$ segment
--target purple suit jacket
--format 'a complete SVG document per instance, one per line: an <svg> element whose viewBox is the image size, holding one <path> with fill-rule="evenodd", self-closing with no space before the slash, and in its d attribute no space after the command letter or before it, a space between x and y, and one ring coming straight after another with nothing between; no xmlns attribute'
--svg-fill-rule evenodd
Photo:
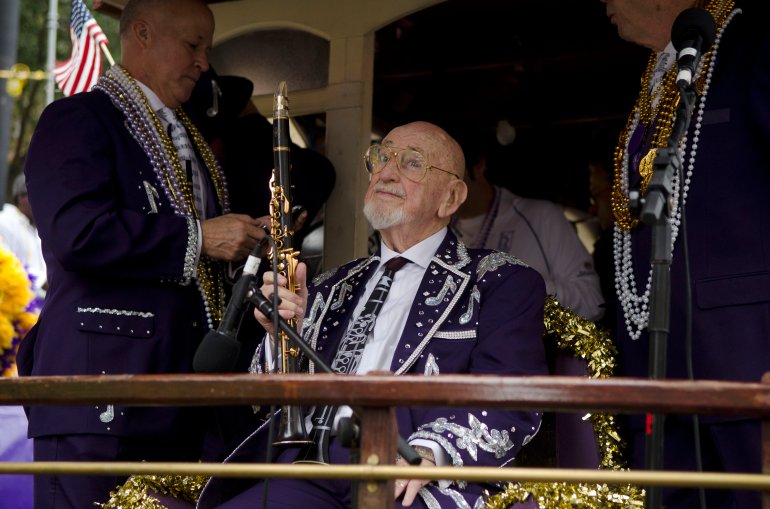
<svg viewBox="0 0 770 509"><path fill-rule="evenodd" d="M425 273L394 355L391 370L397 375L483 374L507 376L546 375L547 371L543 342L543 304L545 300L545 284L538 273L509 255L489 250L469 250L449 231ZM429 408L397 408L399 433L409 441L418 438L435 441L446 451L454 466L505 466L540 428L541 413L499 409ZM347 324L367 282L379 266L379 256L357 260L315 278L310 288L304 336L328 363L347 327L334 324ZM228 462L264 461L267 425L256 431L230 456ZM227 480L215 478L206 487L199 503L200 508L209 508L227 499L221 495L230 491ZM483 489L480 485L453 482L449 489L456 491L473 505ZM438 496L438 487L432 484L420 494L424 497Z"/></svg>
<svg viewBox="0 0 770 509"><path fill-rule="evenodd" d="M38 321L21 346L18 358L20 375L130 374L135 373L191 373L191 360L207 326L200 293L191 277L197 245L197 226L193 220L175 215L148 158L128 128L124 115L103 92L95 91L59 100L46 107L31 142L25 168L29 196L41 239L48 272L49 291ZM77 433L132 435L172 433L190 424L195 411L169 408L148 409L102 405L83 407L33 407L29 409L30 436ZM222 211L217 203L212 210Z"/></svg>
<svg viewBox="0 0 770 509"><path fill-rule="evenodd" d="M764 18L746 8L744 13L736 15L724 31L707 97L685 212L686 216L693 302L693 363L695 379L712 379L758 381L764 372L770 370L770 199L770 29L761 22ZM667 363L669 378L686 378L685 331L687 316L685 307L687 286L684 268L683 238L680 233L675 246L671 274L671 308ZM619 347L622 375L648 377L648 337L646 331L638 341L631 341L626 332L621 310L618 323ZM637 288L644 288L650 268L651 228L642 226L633 235ZM687 139L692 140L697 114L697 104ZM650 147L648 142L632 157L638 159ZM689 159L683 162L686 171Z"/></svg>

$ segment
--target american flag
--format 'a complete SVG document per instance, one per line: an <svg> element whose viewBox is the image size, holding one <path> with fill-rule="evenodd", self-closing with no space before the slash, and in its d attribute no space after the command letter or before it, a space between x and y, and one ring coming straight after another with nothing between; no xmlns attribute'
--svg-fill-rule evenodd
<svg viewBox="0 0 770 509"><path fill-rule="evenodd" d="M97 81L101 73L100 45L109 43L107 38L85 5L82 0L72 0L72 9L70 21L70 31L72 42L72 51L71 56L68 60L57 65L54 70L54 77L59 87L66 96L89 90Z"/></svg>

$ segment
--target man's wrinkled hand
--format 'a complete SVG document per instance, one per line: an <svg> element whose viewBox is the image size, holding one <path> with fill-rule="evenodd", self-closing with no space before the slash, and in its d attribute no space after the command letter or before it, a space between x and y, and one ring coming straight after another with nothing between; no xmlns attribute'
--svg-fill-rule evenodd
<svg viewBox="0 0 770 509"><path fill-rule="evenodd" d="M294 284L296 287L296 293L286 288L287 280L284 276L279 274L277 282L278 296L280 302L278 308L280 317L286 320L293 319L300 325L304 317L308 296L308 291L306 281L307 268L305 263L298 263L294 272ZM271 299L276 287L274 283L274 276L272 271L266 271L263 276L263 284L260 290L266 298ZM255 308L254 313L255 317L260 324L268 333L273 334L273 321Z"/></svg>
<svg viewBox="0 0 770 509"><path fill-rule="evenodd" d="M403 494L402 505L409 508L422 487L430 482L428 479L397 479L395 482L395 499L396 499ZM419 466L436 466L433 462L423 458ZM397 465L402 466L410 466L403 458L399 457L396 462Z"/></svg>
<svg viewBox="0 0 770 509"><path fill-rule="evenodd" d="M201 222L202 240L202 254L216 259L227 261L240 261L247 257L252 251L258 242L265 236L265 232L260 226L259 220L243 214L228 214L206 220Z"/></svg>

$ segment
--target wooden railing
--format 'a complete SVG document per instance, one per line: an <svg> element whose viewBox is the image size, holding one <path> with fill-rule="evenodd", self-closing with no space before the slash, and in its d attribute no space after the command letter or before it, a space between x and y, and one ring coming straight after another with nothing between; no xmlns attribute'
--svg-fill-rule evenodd
<svg viewBox="0 0 770 509"><path fill-rule="evenodd" d="M478 480L561 481L636 484L640 485L730 487L763 491L763 509L770 509L770 374L760 383L701 381L657 381L625 378L589 379L570 377L513 377L446 375L437 377L372 375L360 377L325 375L112 375L107 376L32 377L0 380L0 405L80 405L106 403L134 406L189 406L275 404L313 405L320 403L353 405L361 409L361 465L314 467L294 465L227 465L151 463L88 463L72 464L10 463L0 464L0 473L33 473L45 471L64 473L160 473L209 474L240 477L345 477L361 481L357 507L369 509L392 507L393 479L406 477ZM600 411L620 413L665 413L754 416L762 420L763 474L744 474L623 471L467 467L460 469L392 466L396 442L394 406L440 406L533 409L548 411Z"/></svg>

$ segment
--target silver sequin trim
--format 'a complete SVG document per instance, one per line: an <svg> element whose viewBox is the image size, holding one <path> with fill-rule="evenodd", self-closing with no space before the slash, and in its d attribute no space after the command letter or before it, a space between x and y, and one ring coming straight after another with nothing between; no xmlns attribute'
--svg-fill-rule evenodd
<svg viewBox="0 0 770 509"><path fill-rule="evenodd" d="M344 300L346 296L349 292L352 292L353 288L349 283L343 283L340 288L339 294L335 302L331 306L331 310L336 310L344 305Z"/></svg>
<svg viewBox="0 0 770 509"><path fill-rule="evenodd" d="M252 358L248 369L248 373L253 374L261 374L264 372L261 365L260 360L262 356L262 352L264 347L264 340L258 344L256 348Z"/></svg>
<svg viewBox="0 0 770 509"><path fill-rule="evenodd" d="M374 256L363 260L356 264L353 268L349 269L347 275L338 282L333 285L323 305L317 318L315 319L314 324L310 324L309 328L304 331L303 335L306 342L315 350L317 346L318 336L321 330L320 326L327 312L331 308L330 302L336 291L336 286L347 281L347 280L368 267L371 263L379 261L379 257ZM308 371L311 375L315 373L315 364L310 360ZM340 270L336 269L335 273ZM324 293L319 291L318 294Z"/></svg>
<svg viewBox="0 0 770 509"><path fill-rule="evenodd" d="M337 268L330 270L316 276L312 279L312 283L314 286L318 286L333 276L337 272Z"/></svg>
<svg viewBox="0 0 770 509"><path fill-rule="evenodd" d="M425 368L424 375L427 376L439 375L439 368L436 361L434 354L429 354L427 359Z"/></svg>
<svg viewBox="0 0 770 509"><path fill-rule="evenodd" d="M412 433L407 441L410 442L415 439L420 438L432 441L440 445L452 460L452 465L456 467L462 467L464 463L459 451L454 447L450 441L440 434L426 431L419 431ZM460 489L464 489L467 485L466 481L457 480L449 482L456 483Z"/></svg>
<svg viewBox="0 0 770 509"><path fill-rule="evenodd" d="M397 375L403 374L415 363L422 353L429 341L433 339L434 335L454 309L460 295L462 295L471 276L466 273L460 272L456 275L460 276L460 285L455 295L450 301L440 316L436 319L431 328L425 335L423 339L408 358L395 373ZM457 270L456 268L444 262L435 255L431 262L452 272Z"/></svg>
<svg viewBox="0 0 770 509"><path fill-rule="evenodd" d="M184 283L186 284L190 282L195 275L196 267L196 260L198 241L198 230L197 221L190 217L187 218L188 234L188 242L185 254L183 272Z"/></svg>
<svg viewBox="0 0 770 509"><path fill-rule="evenodd" d="M542 419L538 424L538 426L536 430L530 435L526 435L523 440L522 445L523 446L525 446L536 436L540 429L542 424Z"/></svg>
<svg viewBox="0 0 770 509"><path fill-rule="evenodd" d="M486 424L470 413L468 415L469 427L464 427L458 424L452 423L445 418L440 418L431 423L420 426L420 429L430 429L437 433L449 432L457 436L455 443L459 449L466 449L473 460L477 462L478 449L493 453L496 459L500 459L514 447L507 430L489 430Z"/></svg>
<svg viewBox="0 0 770 509"><path fill-rule="evenodd" d="M262 353L264 345L264 340L259 343L252 358L251 362L247 371L251 374L261 374L264 372L260 363L260 358L262 357ZM251 405L252 409L255 414L258 413L261 408L261 405Z"/></svg>
<svg viewBox="0 0 770 509"><path fill-rule="evenodd" d="M482 279L485 274L496 270L503 265L507 263L509 264L516 265L527 266L526 264L508 253L500 252L493 252L482 259L479 263L477 269L477 278Z"/></svg>
<svg viewBox="0 0 770 509"><path fill-rule="evenodd" d="M467 502L463 496L457 491L449 488L444 488L438 487L438 491L444 495L452 499L452 500L456 505L457 509L471 509L471 506Z"/></svg>
<svg viewBox="0 0 770 509"><path fill-rule="evenodd" d="M426 427L430 427L430 425L420 426L419 430L411 434L407 442L411 442L415 439L419 438L433 441L439 444L447 453L451 459L453 466L462 467L464 462L459 452L449 440L440 434L422 430Z"/></svg>
<svg viewBox="0 0 770 509"><path fill-rule="evenodd" d="M431 306L436 306L440 304L450 289L454 293L456 292L457 286L452 275L448 275L446 279L442 288L439 293L435 296L429 297L425 299L425 304Z"/></svg>
<svg viewBox="0 0 770 509"><path fill-rule="evenodd" d="M150 318L154 317L154 313L150 312L143 312L127 310L117 309L108 309L92 307L85 307L87 308L78 307L77 310L78 313L84 313L103 314L121 316L135 316L143 318Z"/></svg>
<svg viewBox="0 0 770 509"><path fill-rule="evenodd" d="M350 269L349 269L348 273L345 278L347 278L354 275L362 269L366 267L373 262L379 262L380 258L377 256L373 256L363 260L359 263Z"/></svg>
<svg viewBox="0 0 770 509"><path fill-rule="evenodd" d="M114 406L112 405L107 405L107 406L106 410L99 415L99 420L103 423L108 423L114 420Z"/></svg>
<svg viewBox="0 0 770 509"><path fill-rule="evenodd" d="M314 301L311 307L310 312L303 320L303 325L304 335L308 336L313 327L315 327L318 325L313 323L318 313L323 310L324 302L323 298L320 292L315 295Z"/></svg>
<svg viewBox="0 0 770 509"><path fill-rule="evenodd" d="M470 296L467 310L461 316L458 320L460 324L464 325L468 323L471 319L473 314L474 302L480 302L480 293L477 286L475 284Z"/></svg>
<svg viewBox="0 0 770 509"><path fill-rule="evenodd" d="M419 490L418 494L424 501L428 509L442 509L438 501L428 489L423 487Z"/></svg>
<svg viewBox="0 0 770 509"><path fill-rule="evenodd" d="M154 214L158 213L158 210L156 202L159 198L158 191L148 181L144 180L143 184L148 200L150 208L150 214Z"/></svg>
<svg viewBox="0 0 770 509"><path fill-rule="evenodd" d="M465 245L462 241L458 241L457 248L458 261L455 265L455 268L461 269L470 263L471 259L468 253L467 249Z"/></svg>
<svg viewBox="0 0 770 509"><path fill-rule="evenodd" d="M477 330L468 330L466 331L440 331L435 334L434 337L440 339L472 339L476 338L477 334Z"/></svg>

